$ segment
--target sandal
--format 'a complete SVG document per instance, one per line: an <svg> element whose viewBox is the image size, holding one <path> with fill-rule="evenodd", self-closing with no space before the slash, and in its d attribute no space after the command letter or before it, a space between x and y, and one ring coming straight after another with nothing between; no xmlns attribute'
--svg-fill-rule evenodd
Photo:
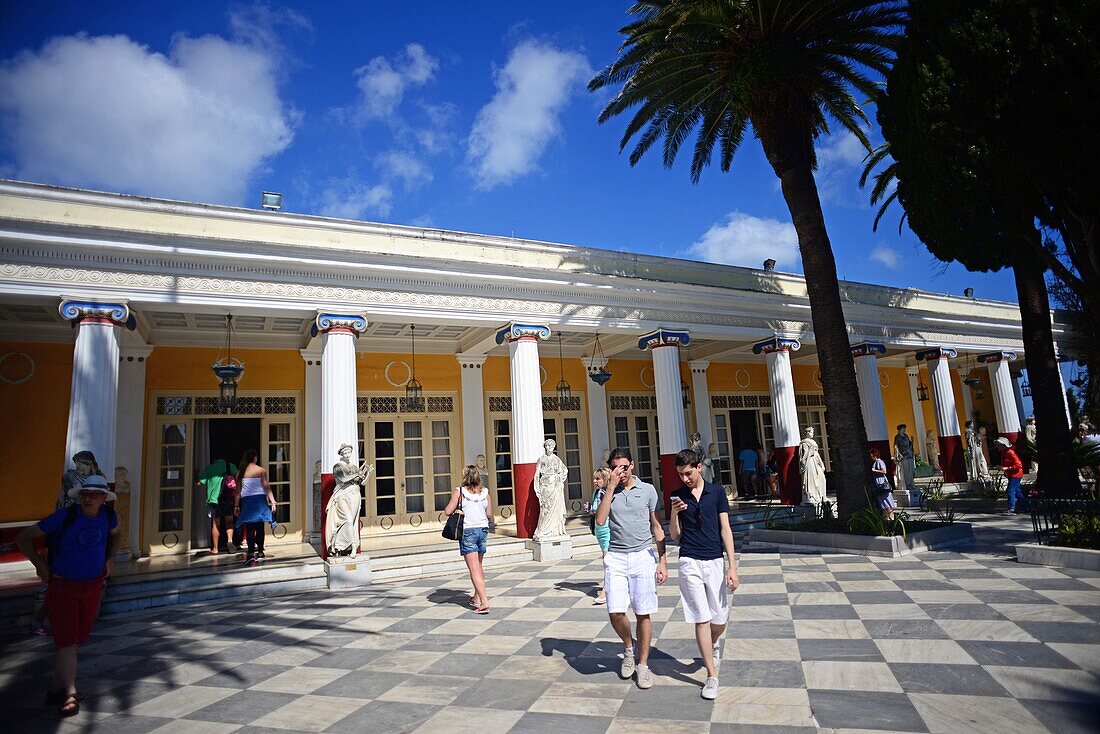
<svg viewBox="0 0 1100 734"><path fill-rule="evenodd" d="M472 611L476 614L483 615L487 615L490 611L490 607L477 607Z"/></svg>
<svg viewBox="0 0 1100 734"><path fill-rule="evenodd" d="M76 693L65 697L58 709L58 713L60 717L65 718L73 716L79 713L80 709L79 700Z"/></svg>
<svg viewBox="0 0 1100 734"><path fill-rule="evenodd" d="M62 690L53 691L47 690L45 698L45 704L57 704L62 702L66 697ZM73 696L77 702L82 702L85 700L85 696L78 691Z"/></svg>

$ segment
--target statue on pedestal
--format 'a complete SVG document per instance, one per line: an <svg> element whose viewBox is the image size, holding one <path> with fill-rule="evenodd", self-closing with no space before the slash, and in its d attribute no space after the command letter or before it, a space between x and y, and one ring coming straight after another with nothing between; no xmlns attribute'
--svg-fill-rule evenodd
<svg viewBox="0 0 1100 734"><path fill-rule="evenodd" d="M720 469L718 448L716 443L709 443L706 453L703 457L703 468L702 472L705 481L713 483L720 479Z"/></svg>
<svg viewBox="0 0 1100 734"><path fill-rule="evenodd" d="M925 437L926 459L935 472L941 470L938 459L939 451L938 442L933 430L928 429Z"/></svg>
<svg viewBox="0 0 1100 734"><path fill-rule="evenodd" d="M981 436L975 426L974 420L965 422L967 447L969 460L968 471L970 480L986 481L990 479L987 462L983 450Z"/></svg>
<svg viewBox="0 0 1100 734"><path fill-rule="evenodd" d="M554 453L557 442L553 439L548 439L543 444L545 453L537 461L534 477L534 489L540 508L537 526L532 536L537 541L562 538L567 535L565 528L565 507L564 492L569 470L562 460Z"/></svg>
<svg viewBox="0 0 1100 734"><path fill-rule="evenodd" d="M350 463L354 448L348 444L343 444L339 450L340 461L335 464L333 468L335 487L326 507L325 544L329 555L347 555L354 560L358 552L359 544L359 513L362 499L361 488L374 470L373 465L363 465L357 468Z"/></svg>
<svg viewBox="0 0 1100 734"><path fill-rule="evenodd" d="M478 454L475 459L475 465L478 471L481 482L481 486L487 488L490 486L489 481L489 475L486 458L484 454Z"/></svg>
<svg viewBox="0 0 1100 734"><path fill-rule="evenodd" d="M915 453L912 440L907 434L907 424L898 424L897 433L893 439L894 459L897 468L898 486L903 487L911 493L917 490L915 479Z"/></svg>
<svg viewBox="0 0 1100 734"><path fill-rule="evenodd" d="M82 450L73 455L72 460L75 467L66 471L62 476L61 489L56 505L56 509L62 509L77 503L77 500L71 498L69 494L70 490L83 486L85 480L91 475L105 476L99 467L92 451Z"/></svg>
<svg viewBox="0 0 1100 734"><path fill-rule="evenodd" d="M803 433L803 438L798 447L799 467L802 489L802 503L818 507L826 496L825 467L821 457L818 444L814 439L814 427L807 427Z"/></svg>
<svg viewBox="0 0 1100 734"><path fill-rule="evenodd" d="M129 529L129 519L131 483L128 479L128 468L118 465L115 469L115 492L117 497L114 508L117 517L119 534L119 551L129 551L130 546Z"/></svg>
<svg viewBox="0 0 1100 734"><path fill-rule="evenodd" d="M1024 434L1031 448L1037 448L1037 430L1035 422L1035 418L1032 416L1026 419L1024 430ZM1038 473L1038 461L1033 459L1030 462L1030 472Z"/></svg>

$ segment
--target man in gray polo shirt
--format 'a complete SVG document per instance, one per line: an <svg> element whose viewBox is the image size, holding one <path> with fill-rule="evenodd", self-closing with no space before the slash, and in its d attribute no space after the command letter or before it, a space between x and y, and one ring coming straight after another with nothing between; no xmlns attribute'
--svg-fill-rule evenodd
<svg viewBox="0 0 1100 734"><path fill-rule="evenodd" d="M640 481L632 473L634 465L629 450L617 447L609 454L608 465L612 472L603 498L596 511L596 525L608 524L610 529L609 549L604 559L605 575L604 584L610 621L625 647L620 673L627 680L636 674L637 687L647 689L653 685L652 674L647 664L652 635L651 615L657 610L658 602L656 587L667 579L667 562L664 531L657 515L660 499L653 485ZM629 605L633 607L637 621L637 655L633 642L633 633L626 613ZM651 546L651 539L656 542L656 554Z"/></svg>

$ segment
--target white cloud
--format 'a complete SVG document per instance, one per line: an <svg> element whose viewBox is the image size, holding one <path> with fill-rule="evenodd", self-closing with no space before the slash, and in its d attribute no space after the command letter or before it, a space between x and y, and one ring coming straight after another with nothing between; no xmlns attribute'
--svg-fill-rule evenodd
<svg viewBox="0 0 1100 734"><path fill-rule="evenodd" d="M578 52L561 50L549 45L529 40L520 44L512 51L505 66L494 73L496 94L477 114L467 143L467 158L472 167L478 188L487 189L512 182L535 169L539 158L550 141L562 134L558 117L571 94L593 73L585 57Z"/></svg>
<svg viewBox="0 0 1100 734"><path fill-rule="evenodd" d="M815 175L820 197L823 203L828 204L867 207L867 193L858 188L858 177L862 170L867 151L857 137L845 129L819 141L817 149L818 168Z"/></svg>
<svg viewBox="0 0 1100 734"><path fill-rule="evenodd" d="M16 164L18 178L203 201L243 203L251 180L264 161L285 149L292 142L295 113L280 100L276 82L279 59L261 46L211 35L196 38L176 36L166 57L122 35L93 37L79 35L52 39L39 52L24 51L0 67L0 109Z"/></svg>
<svg viewBox="0 0 1100 734"><path fill-rule="evenodd" d="M870 259L881 264L890 269L897 269L901 263L901 258L897 250L888 246L880 244L872 249Z"/></svg>
<svg viewBox="0 0 1100 734"><path fill-rule="evenodd" d="M407 45L403 52L392 60L379 56L372 59L365 65L355 70L360 96L356 113L357 119L361 122L373 119L387 120L393 117L410 86L422 86L433 78L438 67L438 61L428 53L422 45L413 43Z"/></svg>
<svg viewBox="0 0 1100 734"><path fill-rule="evenodd" d="M826 138L825 143L818 147L817 154L819 165L857 168L861 166L867 153L863 145L855 135L848 131L844 131Z"/></svg>
<svg viewBox="0 0 1100 734"><path fill-rule="evenodd" d="M779 268L796 269L800 263L796 231L791 223L777 220L757 217L737 211L729 213L724 221L714 224L689 250L690 254L702 260L710 262L759 268L766 259L775 259Z"/></svg>
<svg viewBox="0 0 1100 734"><path fill-rule="evenodd" d="M346 179L330 181L320 194L319 211L321 215L349 219L363 219L369 215L383 217L389 214L392 204L392 190L385 184L368 185L352 177Z"/></svg>
<svg viewBox="0 0 1100 734"><path fill-rule="evenodd" d="M377 157L375 163L387 178L401 180L406 190L418 188L429 184L433 179L433 173L424 162L414 154L407 151L394 151L384 153Z"/></svg>

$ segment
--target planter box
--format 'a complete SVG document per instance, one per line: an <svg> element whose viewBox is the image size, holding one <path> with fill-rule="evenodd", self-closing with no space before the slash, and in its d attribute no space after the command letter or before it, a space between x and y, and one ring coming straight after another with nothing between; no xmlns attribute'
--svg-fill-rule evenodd
<svg viewBox="0 0 1100 734"><path fill-rule="evenodd" d="M775 529L750 531L745 541L747 547L777 547L783 550L813 550L871 556L896 557L970 541L974 538L971 525L967 523L956 523L941 528L911 533L904 538L898 537L866 536L841 533L831 533Z"/></svg>
<svg viewBox="0 0 1100 734"><path fill-rule="evenodd" d="M930 466L919 466L914 468L914 476L918 478L925 478L935 476L935 470Z"/></svg>
<svg viewBox="0 0 1100 734"><path fill-rule="evenodd" d="M1076 568L1096 571L1100 571L1100 550L1087 549L1059 546L1049 546L1030 543L1016 545L1016 549L1018 562L1049 566Z"/></svg>

